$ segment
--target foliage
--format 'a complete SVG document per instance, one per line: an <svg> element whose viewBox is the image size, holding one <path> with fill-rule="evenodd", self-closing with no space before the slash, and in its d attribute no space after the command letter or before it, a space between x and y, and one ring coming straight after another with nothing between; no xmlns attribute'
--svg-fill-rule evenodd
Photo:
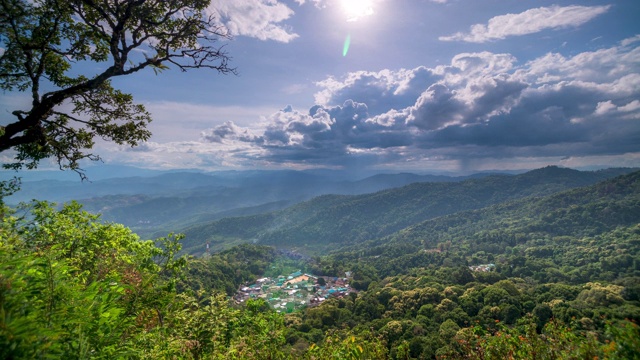
<svg viewBox="0 0 640 360"><path fill-rule="evenodd" d="M187 259L176 257L180 250L179 236L171 236L154 241L143 241L121 225L100 223L97 216L84 212L77 203L70 203L57 210L46 202L36 202L16 212L5 208L0 229L0 358L15 359L40 358L109 358L156 359L161 358L208 359L291 359L295 357L310 359L325 358L331 354L350 354L352 359L381 358L387 351L376 338L337 332L316 344L295 351L287 342L284 316L276 313L262 300L249 300L244 308L235 308L223 294L185 287L189 284L179 279ZM207 259L215 269L221 259L232 260L228 265L239 267L240 262L264 259L266 265L253 270L262 271L274 255L273 249L257 246L244 246ZM176 288L181 286L184 292L178 293Z"/></svg>
<svg viewBox="0 0 640 360"><path fill-rule="evenodd" d="M536 332L536 324L533 318L527 317L520 320L516 326L510 327L500 324L494 329L489 331L478 326L464 329L455 335L457 343L454 352L442 358L493 359L630 359L638 358L640 347L638 327L634 322L624 321L620 324L607 324L605 342L599 341L597 333L592 331L574 330L559 321L550 321L541 332Z"/></svg>
<svg viewBox="0 0 640 360"><path fill-rule="evenodd" d="M640 359L640 328L636 322L625 321L620 324L607 324L606 331L606 344L603 350L605 357L611 359Z"/></svg>
<svg viewBox="0 0 640 360"><path fill-rule="evenodd" d="M625 358L637 350L635 322L640 321L639 287L640 231L637 204L640 195L638 172L592 186L541 198L530 198L427 221L388 237L342 248L318 259L312 272L335 274L351 269L369 284L353 299L326 302L299 315L298 336L310 338L319 330L326 332L345 326L357 334L371 334L383 337L391 358L403 358L407 347L411 358L532 358L534 353L539 358ZM495 264L489 271L470 271L469 265ZM469 334L475 336L476 342L470 341Z"/></svg>
<svg viewBox="0 0 640 360"><path fill-rule="evenodd" d="M199 301L191 296L181 293L172 304L171 316L164 319L163 326L157 326L144 333L134 343L135 348L139 350L140 358L146 359L173 358L198 359L203 358L222 359L273 358L283 358L284 332L283 317L271 311L262 311L265 307L260 300L250 300L245 311L232 308L224 296L215 295Z"/></svg>
<svg viewBox="0 0 640 360"><path fill-rule="evenodd" d="M19 190L21 182L20 178L14 177L12 180L0 181L0 212L0 216L4 214L5 206L6 206L5 202L5 198L10 196Z"/></svg>
<svg viewBox="0 0 640 360"><path fill-rule="evenodd" d="M382 344L379 339L363 337L357 337L347 332L339 332L333 331L326 335L321 346L314 344L310 346L305 358L312 360L323 359L346 359L350 360L363 359L386 359L388 355L388 351Z"/></svg>
<svg viewBox="0 0 640 360"><path fill-rule="evenodd" d="M172 236L155 241L140 241L136 235L120 225L99 223L97 216L83 212L77 203L66 204L58 212L47 203L37 202L31 206L28 216L7 216L3 220L0 236L0 349L2 358L60 357L68 358L113 357L132 357L153 358L173 356L198 358L205 353L224 358L236 351L242 358L246 352L264 348L268 344L256 342L257 337L268 333L270 341L275 339L273 331L283 332L282 320L273 313L260 313L261 306L251 303L247 312L232 309L223 296L199 297L207 300L207 305L186 294L176 295L174 284L180 270L185 264L185 258L175 258L180 249L179 238Z"/></svg>
<svg viewBox="0 0 640 360"><path fill-rule="evenodd" d="M494 331L486 331L479 327L469 328L457 335L458 348L463 353L453 354L454 359L463 355L470 359L588 359L598 358L603 355L594 333L573 331L565 325L555 321L548 323L541 334L536 331L536 325L532 318L524 318L514 327L507 327L500 323Z"/></svg>
<svg viewBox="0 0 640 360"><path fill-rule="evenodd" d="M70 203L57 212L47 203L35 202L28 216L4 216L0 231L0 342L4 358L57 357L61 356L85 358L92 354L103 357L122 356L129 354L130 349L127 345L137 312L143 307L161 308L166 301L170 283L158 280L158 273L172 270L182 265L182 261L174 258L169 245L176 241L164 239L165 250L150 241L140 241L137 236L122 226L96 223L97 216L81 211L77 204Z"/></svg>
<svg viewBox="0 0 640 360"><path fill-rule="evenodd" d="M246 282L252 281L263 275L275 260L277 255L275 249L264 246L243 244L222 252L189 261L188 268L185 274L177 284L178 291L183 291L214 290L231 296L236 293L238 287Z"/></svg>
<svg viewBox="0 0 640 360"><path fill-rule="evenodd" d="M0 235L0 352L6 358L60 357L185 358L266 358L277 359L372 358L411 359L454 358L483 359L581 359L585 358L634 359L640 351L640 279L640 229L637 210L638 172L593 186L541 198L531 198L428 221L384 239L369 242L367 247L355 245L309 261L309 270L318 274L338 274L348 270L352 272L351 284L360 291L285 316L273 312L263 300L248 301L246 307L237 307L211 288L233 292L238 286L275 268L293 266L272 248L247 244L192 261L176 257L180 250L179 237L170 236L155 242L141 240L121 225L100 223L97 216L86 213L74 202L55 211L48 203L35 203L18 213L5 210Z"/></svg>
<svg viewBox="0 0 640 360"><path fill-rule="evenodd" d="M228 56L213 44L220 38L229 36L206 11L209 0L188 1L136 0L116 1L5 0L0 2L0 47L4 49L0 57L0 89L7 91L29 91L31 98L31 109L18 109L12 112L16 119L0 127L0 151L11 149L16 150L15 163L5 166L16 169L23 167L34 168L43 158L54 157L61 168L79 170L78 161L85 158L94 159L100 158L90 152L97 137L123 145L134 146L148 139L151 133L145 128L152 118L142 105L135 104L132 96L112 87L110 79L130 75L147 68L160 72L171 65L184 71L195 68L210 68L225 73L234 71L227 66ZM84 62L101 63L99 73L80 72Z"/></svg>

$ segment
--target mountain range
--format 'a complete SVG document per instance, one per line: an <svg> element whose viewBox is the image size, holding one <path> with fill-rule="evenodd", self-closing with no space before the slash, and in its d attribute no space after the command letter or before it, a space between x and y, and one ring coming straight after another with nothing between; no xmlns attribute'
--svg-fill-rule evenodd
<svg viewBox="0 0 640 360"><path fill-rule="evenodd" d="M61 203L76 200L83 204L86 210L102 214L103 220L121 223L133 229L145 238L159 232L169 232L179 228L232 216L252 215L281 209L323 194L364 194L417 182L450 182L483 177L490 174L478 174L462 177L403 173L397 174L378 174L364 178L338 171L222 171L211 173L191 171L176 171L164 172L116 166L100 170L87 171L88 181L81 182L77 174L41 171L21 173L22 179L21 190L5 200L10 205L35 199ZM5 171L0 178L9 180L14 174Z"/></svg>
<svg viewBox="0 0 640 360"><path fill-rule="evenodd" d="M322 195L280 210L246 216L224 218L200 224L191 225L178 230L186 235L184 248L191 253L200 253L208 242L213 249L223 248L233 244L248 242L291 248L306 253L321 254L337 247L348 246L386 236L426 220L524 198L540 198L575 188L592 185L604 180L628 173L633 169L614 169L586 172L556 167L548 167L517 175L493 175L451 182L420 182L368 194L354 195Z"/></svg>

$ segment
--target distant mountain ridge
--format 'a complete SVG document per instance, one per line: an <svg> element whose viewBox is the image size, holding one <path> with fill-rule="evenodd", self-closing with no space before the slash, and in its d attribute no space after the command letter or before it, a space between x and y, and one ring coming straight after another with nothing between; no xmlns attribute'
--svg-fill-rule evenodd
<svg viewBox="0 0 640 360"><path fill-rule="evenodd" d="M422 221L467 210L477 209L511 200L532 196L540 197L566 190L588 185L633 171L629 169L616 169L588 172L556 167L547 167L518 175L495 175L455 182L417 183L364 195L324 195L288 208L269 213L252 215L248 217L226 218L206 224L192 226L182 230L186 235L185 248L192 252L199 252L206 242L223 247L226 242L250 242L322 252L333 246L339 246L356 243L385 236Z"/></svg>
<svg viewBox="0 0 640 360"><path fill-rule="evenodd" d="M362 179L337 171L263 171L259 170L245 171L223 171L212 173L170 171L172 172L140 171L134 168L111 166L101 170L101 176L106 176L110 169L112 178L96 179L96 171L88 173L91 181L81 182L74 172L72 181L50 180L24 181L20 191L5 200L10 204L37 199L62 203L73 199L81 202L88 211L101 213L104 220L118 222L130 227L144 237L150 236L154 233L167 232L190 225L229 216L251 215L280 209L322 194L361 194L404 185L416 181L459 181L468 177L454 177L407 174L388 174L373 176ZM31 179L36 179L50 172L42 172L42 174L29 174ZM113 177L127 174L136 174L132 177ZM479 174L471 177L481 177L487 175Z"/></svg>
<svg viewBox="0 0 640 360"><path fill-rule="evenodd" d="M481 179L494 176L511 176L515 175L483 173L467 176L421 175L409 173L379 174L363 178L339 171L298 171L282 170L223 171L212 173L205 173L194 171L172 171L164 172L126 167L106 166L89 172L91 182L80 182L75 173L71 174L75 180L71 181L51 180L25 181L20 191L5 200L10 204L33 199L46 200L60 203L74 199L79 200L88 211L102 214L103 220L121 223L137 232L143 237L158 236L228 217L257 216L266 212L281 210L296 204L324 194L358 195L372 193L391 188L399 188L415 182L452 183L473 179ZM532 185L529 193L540 193L536 186L543 186L547 192L564 190L567 185L576 186L588 184L595 178L605 178L631 171L631 169L615 169L587 172L551 167L530 172L529 176L565 178L566 185ZM296 227L292 222L313 224L314 219L291 216L284 220L279 218L270 224L269 228L251 236L255 240L260 235L261 239L270 243L269 236L277 236L275 230L284 231L285 239L291 238L286 228ZM342 224L343 229L349 226L347 218L336 218L326 229ZM357 238L376 236L389 230L361 232ZM405 224L400 221L378 220L394 229ZM412 215L421 211L407 211L406 215L412 222L421 219ZM34 173L31 178L40 178L47 171ZM3 177L12 177L12 172L4 172ZM332 218L319 213L316 218ZM356 219L361 229L366 226ZM128 175L136 175L132 177L112 177ZM296 215L310 215L308 211ZM346 232L333 230L342 234Z"/></svg>

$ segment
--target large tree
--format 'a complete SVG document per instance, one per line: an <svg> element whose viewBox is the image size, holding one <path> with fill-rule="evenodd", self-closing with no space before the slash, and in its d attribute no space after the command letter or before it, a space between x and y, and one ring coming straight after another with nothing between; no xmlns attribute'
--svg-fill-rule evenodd
<svg viewBox="0 0 640 360"><path fill-rule="evenodd" d="M134 146L150 137L147 127L152 118L142 105L134 103L132 96L112 87L110 79L135 73L146 68L158 71L172 67L185 71L196 68L207 68L226 73L235 71L227 65L229 58L218 41L229 36L227 32L207 10L210 0L0 0L0 86L4 92L20 91L31 93L31 107L0 115L0 151L14 150L14 162L3 166L16 169L36 167L40 160L51 157L56 159L61 169L79 170L79 160L84 159L100 159L91 150L97 137L123 145ZM95 74L81 70L101 68ZM89 62L104 63L99 66L85 66Z"/></svg>

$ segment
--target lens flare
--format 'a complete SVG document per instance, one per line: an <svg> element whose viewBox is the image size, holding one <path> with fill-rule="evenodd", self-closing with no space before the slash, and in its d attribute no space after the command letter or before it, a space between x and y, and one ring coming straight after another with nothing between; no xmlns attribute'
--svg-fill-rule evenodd
<svg viewBox="0 0 640 360"><path fill-rule="evenodd" d="M343 50L343 57L347 55L349 48L351 40L351 36L349 35L348 35L347 36L344 43Z"/></svg>

